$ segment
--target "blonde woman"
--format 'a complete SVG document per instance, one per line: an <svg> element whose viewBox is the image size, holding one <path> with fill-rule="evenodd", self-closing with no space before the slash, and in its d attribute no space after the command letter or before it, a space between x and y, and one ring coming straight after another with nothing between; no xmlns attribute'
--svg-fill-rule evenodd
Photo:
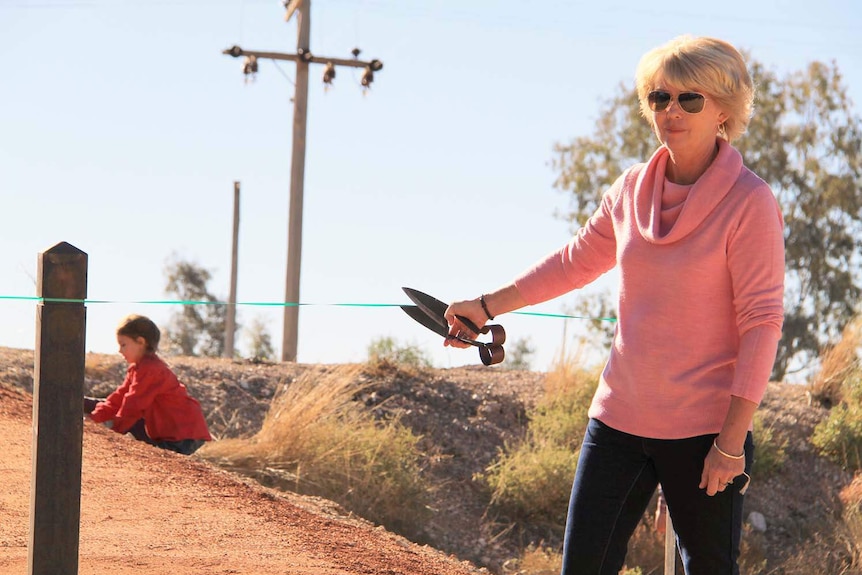
<svg viewBox="0 0 862 575"><path fill-rule="evenodd" d="M650 121L660 145L651 158L626 170L604 194L600 207L571 241L534 265L508 285L475 299L453 303L447 311L451 335L474 336L455 316L464 316L480 326L497 315L554 298L586 285L616 265L620 271L618 321L610 355L589 410L590 416L573 484L564 543L563 574L615 575L623 568L628 541L660 483L676 531L678 545L687 575L737 574L744 495L753 458L752 420L768 382L783 324L784 249L782 214L768 185L747 168L731 142L745 132L752 112L753 86L743 58L733 46L719 39L683 36L645 54L637 68L636 83L642 113ZM447 338L445 345L467 347L463 342Z"/></svg>

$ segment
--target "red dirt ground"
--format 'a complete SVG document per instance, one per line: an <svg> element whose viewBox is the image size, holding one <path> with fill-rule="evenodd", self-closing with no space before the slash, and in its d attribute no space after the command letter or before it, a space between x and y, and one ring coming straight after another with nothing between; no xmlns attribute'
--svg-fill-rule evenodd
<svg viewBox="0 0 862 575"><path fill-rule="evenodd" d="M474 575L485 572L431 548L415 544L364 521L344 515L337 507L326 502L272 491L229 474L195 458L183 457L145 445L88 421L84 425L79 571L81 575L110 573L114 575L208 574L293 575ZM12 388L0 386L0 446L4 449L0 466L0 575L26 573L28 564L31 428L32 397Z"/></svg>

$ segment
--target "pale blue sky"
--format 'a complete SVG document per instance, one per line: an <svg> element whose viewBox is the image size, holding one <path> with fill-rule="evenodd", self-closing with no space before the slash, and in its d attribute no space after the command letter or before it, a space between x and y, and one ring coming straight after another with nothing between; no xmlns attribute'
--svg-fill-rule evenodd
<svg viewBox="0 0 862 575"><path fill-rule="evenodd" d="M486 1L313 0L310 50L319 56L346 57L358 45L363 59L377 58L385 62L369 94L361 93L358 71L339 68L334 88L324 92L320 66L312 66L309 99L301 300L315 305L300 309L299 362L363 362L370 341L383 335L423 347L439 368L479 362L474 350L451 350L396 308L332 306L336 303L409 303L399 288L405 284L446 300L472 297L499 286L570 237L567 225L552 215L567 205L567 197L553 189L552 145L591 133L602 101L632 79L638 59L646 51L682 33L724 37L779 73L799 70L813 60L836 61L859 112L862 101L862 6L854 0L674 3L550 0L540 2ZM240 60L220 54L234 43L250 50L295 52L296 22L286 23L278 0L0 0L0 52L5 72L0 89L0 296L34 296L37 253L65 240L89 254L89 298L119 302L88 305L87 350L115 352L114 326L126 312L144 313L163 325L174 307L125 303L165 299L163 267L173 253L213 271L212 292L228 297L234 179L242 183L238 301L275 303L284 299L294 64L262 61L256 81L244 84ZM503 316L510 340L528 338L537 349L533 367L546 370L563 341L563 320L527 316ZM0 299L0 345L33 349L35 302ZM239 322L262 318L280 351L283 315L280 307L240 307ZM555 313L576 302L576 293L531 310ZM570 337L584 320L569 320Z"/></svg>

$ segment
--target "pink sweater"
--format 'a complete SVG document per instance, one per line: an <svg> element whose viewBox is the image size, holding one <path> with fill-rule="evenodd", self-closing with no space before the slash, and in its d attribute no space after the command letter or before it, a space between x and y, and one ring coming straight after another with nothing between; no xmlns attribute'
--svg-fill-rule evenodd
<svg viewBox="0 0 862 575"><path fill-rule="evenodd" d="M740 153L719 138L719 152L713 163L692 187L668 234L661 234L661 205L668 151L662 146L646 164L639 164L626 171L603 196L601 206L572 240L521 275L514 283L528 304L540 303L586 285L618 264L620 272L618 322L610 354L588 414L619 431L650 438L675 439L720 432L732 394L759 404L768 382L783 324L784 246L782 213L768 185L744 166Z"/></svg>

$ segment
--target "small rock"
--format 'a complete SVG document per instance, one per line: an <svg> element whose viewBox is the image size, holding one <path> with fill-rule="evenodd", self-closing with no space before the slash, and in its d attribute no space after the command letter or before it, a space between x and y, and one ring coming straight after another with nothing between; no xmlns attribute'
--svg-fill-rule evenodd
<svg viewBox="0 0 862 575"><path fill-rule="evenodd" d="M751 526L753 530L762 533L766 532L767 528L766 522L764 514L754 511L749 514L748 518L748 522Z"/></svg>

